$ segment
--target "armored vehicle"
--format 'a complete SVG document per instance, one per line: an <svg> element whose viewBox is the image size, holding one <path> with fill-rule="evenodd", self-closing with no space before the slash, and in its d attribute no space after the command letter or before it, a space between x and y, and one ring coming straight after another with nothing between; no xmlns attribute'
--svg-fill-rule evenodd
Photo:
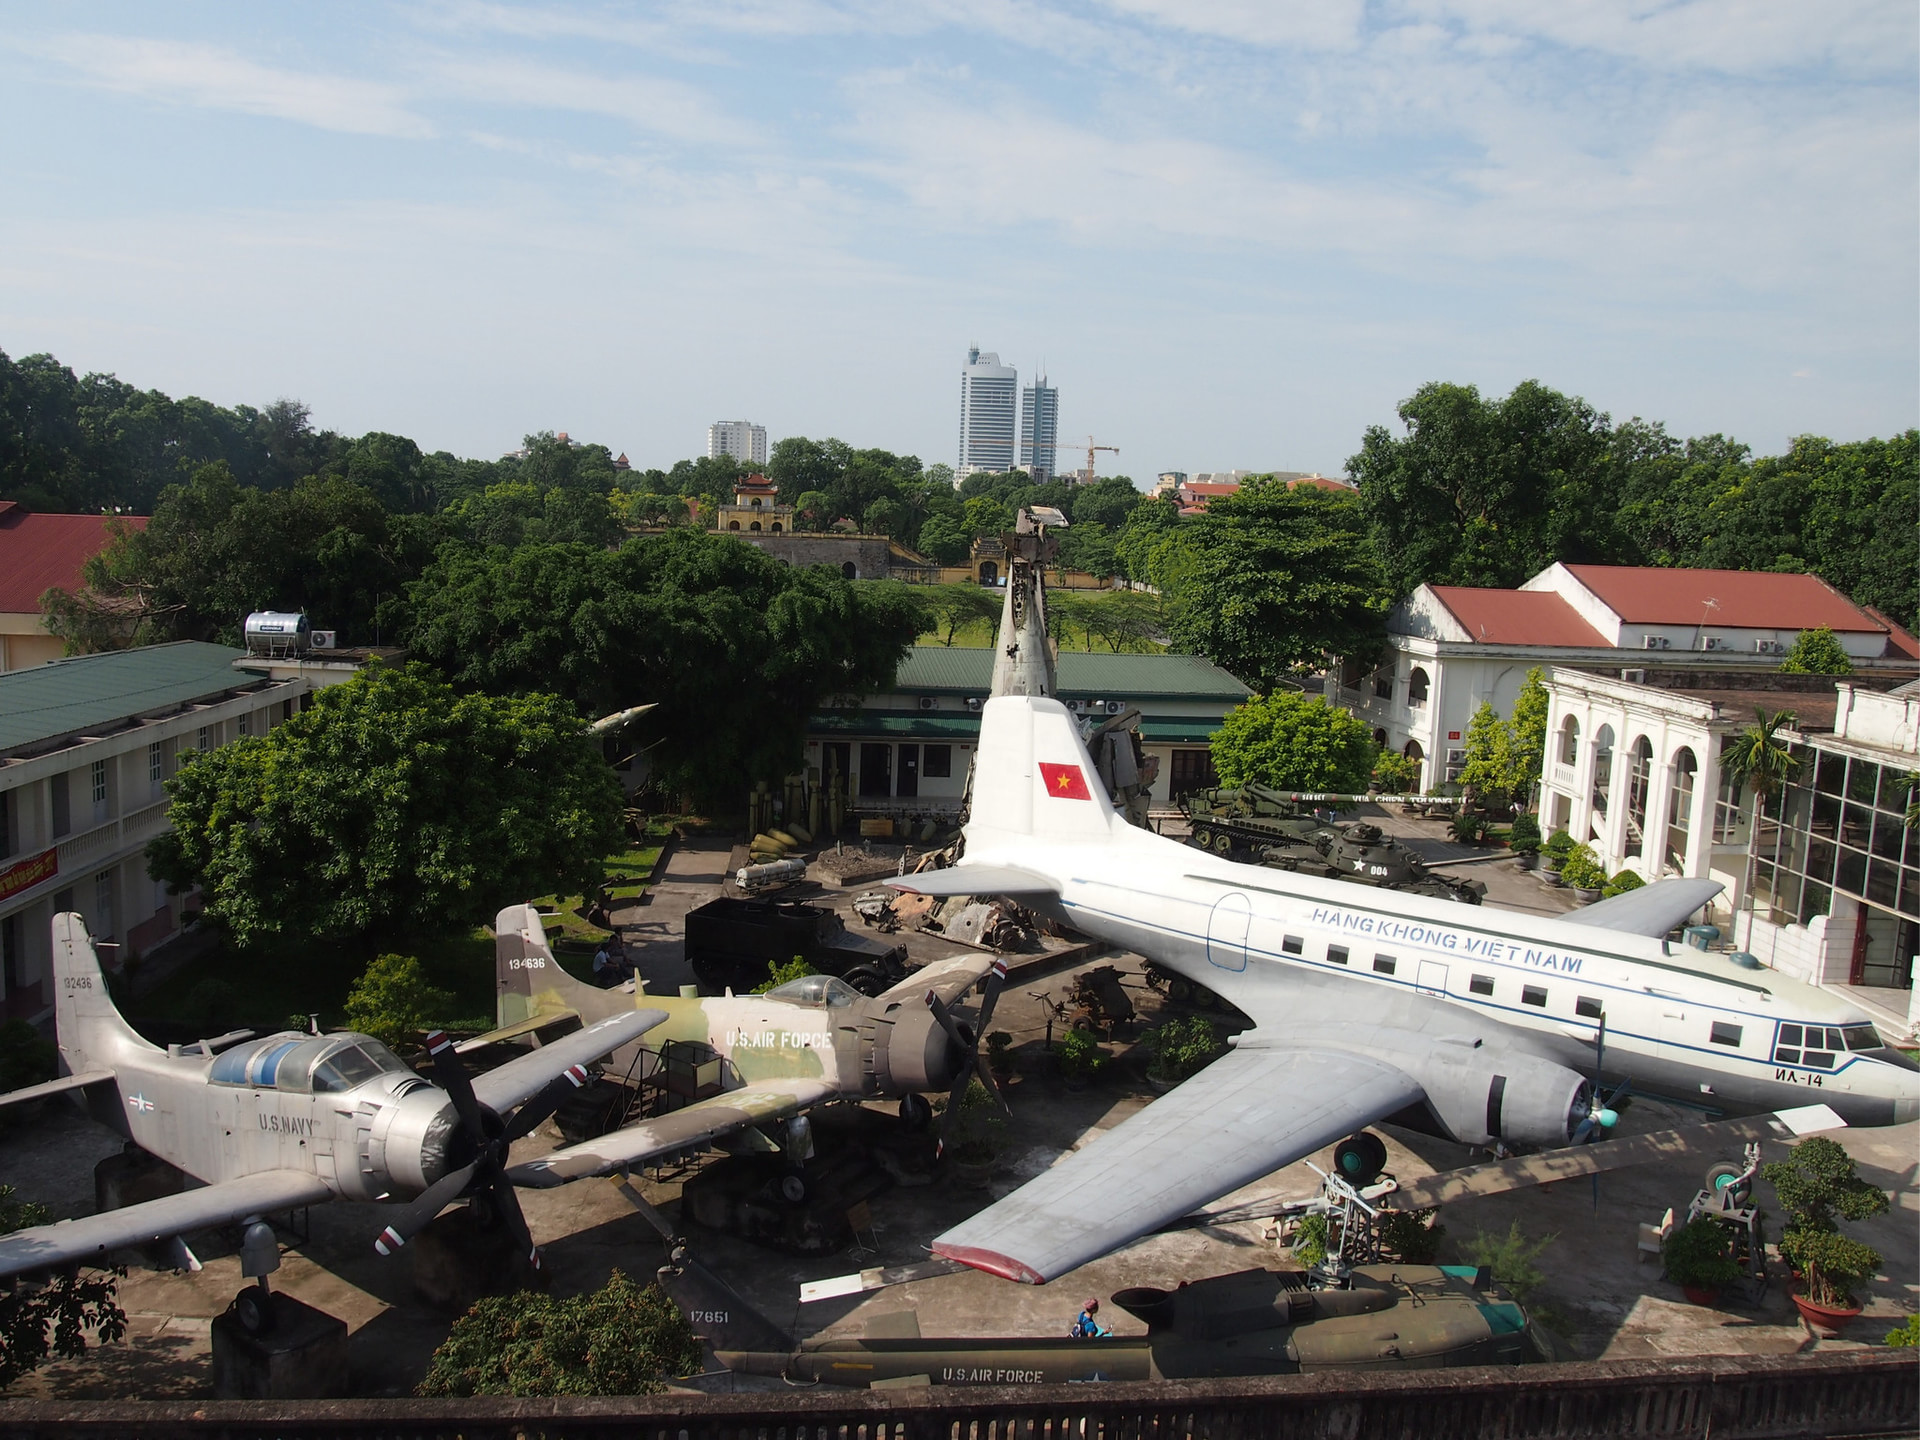
<svg viewBox="0 0 1920 1440"><path fill-rule="evenodd" d="M1470 904L1480 904L1486 890L1484 882L1430 872L1423 857L1401 846L1372 823L1356 822L1335 830L1321 830L1314 838L1310 854L1295 846L1272 846L1261 852L1260 863L1268 867L1414 893Z"/></svg>
<svg viewBox="0 0 1920 1440"><path fill-rule="evenodd" d="M1191 843L1228 859L1243 851L1248 855L1266 846L1309 846L1315 834L1332 821L1332 811L1317 810L1266 787L1251 784L1236 788L1211 788L1194 791L1182 799L1181 806L1191 825Z"/></svg>
<svg viewBox="0 0 1920 1440"><path fill-rule="evenodd" d="M771 967L802 956L819 973L838 976L863 995L877 995L905 976L906 947L847 931L838 915L828 908L796 902L720 897L686 915L685 954L703 988L715 993L727 987L747 991L767 981Z"/></svg>
<svg viewBox="0 0 1920 1440"><path fill-rule="evenodd" d="M1355 1267L1347 1288L1311 1289L1304 1273L1254 1269L1188 1283L1172 1291L1143 1287L1120 1290L1112 1301L1148 1325L1145 1337L922 1339L911 1312L879 1317L865 1338L815 1338L786 1354L717 1349L718 1363L737 1372L779 1375L790 1380L865 1387L880 1381L920 1378L934 1385L1025 1384L1273 1375L1345 1369L1421 1369L1535 1362L1547 1355L1523 1310L1495 1286L1485 1268L1381 1264Z"/></svg>

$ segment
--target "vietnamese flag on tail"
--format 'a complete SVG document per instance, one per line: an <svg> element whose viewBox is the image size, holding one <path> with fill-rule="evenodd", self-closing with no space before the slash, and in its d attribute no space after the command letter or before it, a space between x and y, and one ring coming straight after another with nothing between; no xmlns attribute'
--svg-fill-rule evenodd
<svg viewBox="0 0 1920 1440"><path fill-rule="evenodd" d="M1054 797L1078 800L1092 800L1082 769L1078 765L1040 762L1039 768L1047 792Z"/></svg>

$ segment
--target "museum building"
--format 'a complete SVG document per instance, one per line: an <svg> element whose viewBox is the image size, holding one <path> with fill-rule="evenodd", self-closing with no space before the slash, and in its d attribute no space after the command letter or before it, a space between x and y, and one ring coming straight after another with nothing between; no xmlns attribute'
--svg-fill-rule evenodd
<svg viewBox="0 0 1920 1440"><path fill-rule="evenodd" d="M245 652L216 644L180 642L59 660L0 675L0 1019L37 1019L50 1011L50 921L55 912L78 910L96 936L119 944L104 955L114 965L177 934L190 896L172 896L146 873L146 842L168 829L165 782L188 756L244 736L262 734L299 710L313 683L303 676L277 678L245 669Z"/></svg>

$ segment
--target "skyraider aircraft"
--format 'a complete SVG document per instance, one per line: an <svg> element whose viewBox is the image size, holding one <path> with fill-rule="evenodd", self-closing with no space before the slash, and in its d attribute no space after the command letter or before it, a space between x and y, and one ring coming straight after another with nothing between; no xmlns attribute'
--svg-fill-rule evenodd
<svg viewBox="0 0 1920 1440"><path fill-rule="evenodd" d="M1613 1122L1603 1096L1614 1086L1739 1114L1824 1103L1851 1125L1893 1125L1920 1116L1920 1068L1881 1041L1868 1018L1840 995L1669 944L1662 938L1720 890L1716 882L1665 880L1557 919L1481 910L1395 891L1359 896L1351 885L1224 860L1124 823L1103 794L1073 716L1054 698L1006 694L985 703L962 865L888 882L930 896L1004 894L1090 935L1137 952L1221 995L1256 1022L1211 1066L1009 1196L935 1239L933 1253L1024 1283L1042 1284L1287 1164L1339 1142L1341 1152L1381 1144L1359 1130L1387 1118L1475 1146L1560 1146L1592 1138Z"/></svg>
<svg viewBox="0 0 1920 1440"><path fill-rule="evenodd" d="M246 1035L161 1049L128 1027L108 995L91 939L79 914L61 913L51 921L57 1042L68 1076L0 1096L2 1105L80 1089L95 1117L201 1183L178 1194L0 1236L0 1278L76 1263L103 1263L110 1252L229 1222L253 1219L330 1200L412 1201L383 1232L377 1248L388 1254L457 1198L487 1186L504 1223L538 1264L517 1199L501 1174L507 1147L550 1115L564 1097L587 1080L585 1066L666 1019L659 1009L626 1010L469 1081L443 1037L431 1041L441 1085L427 1082L372 1037L354 1033Z"/></svg>
<svg viewBox="0 0 1920 1440"><path fill-rule="evenodd" d="M877 997L864 997L837 978L815 974L761 994L704 998L645 996L634 983L603 991L568 976L555 959L537 911L524 904L501 910L495 921L499 1030L464 1043L463 1049L579 1021L596 1025L637 1005L665 1017L648 1041L695 1042L712 1048L721 1057L723 1093L513 1167L508 1174L518 1184L542 1187L638 1165L649 1158L799 1115L808 1108L832 1100L898 1099L909 1123L926 1123L931 1111L922 1091L961 1091L975 1072L991 1087L993 1078L977 1060L978 1035L985 1029L1006 973L1004 965L982 954L935 961ZM985 978L989 981L976 1026L963 1025L946 1008ZM797 1164L781 1180L782 1193L793 1204L805 1200L806 1178ZM615 1055L611 1070L625 1069L625 1053Z"/></svg>

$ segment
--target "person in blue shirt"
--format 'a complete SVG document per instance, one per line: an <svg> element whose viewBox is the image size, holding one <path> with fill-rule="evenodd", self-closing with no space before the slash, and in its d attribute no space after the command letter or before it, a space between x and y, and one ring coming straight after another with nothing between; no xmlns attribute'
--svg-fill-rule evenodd
<svg viewBox="0 0 1920 1440"><path fill-rule="evenodd" d="M1070 1330L1070 1338L1086 1339L1110 1337L1112 1332L1100 1326L1096 1318L1099 1308L1097 1297L1087 1300Z"/></svg>

